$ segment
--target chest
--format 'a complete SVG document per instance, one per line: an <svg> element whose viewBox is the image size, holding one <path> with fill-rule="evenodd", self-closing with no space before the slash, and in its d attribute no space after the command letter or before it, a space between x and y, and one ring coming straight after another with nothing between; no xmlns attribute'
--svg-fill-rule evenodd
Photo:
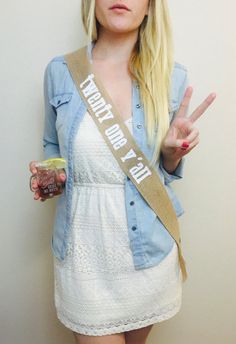
<svg viewBox="0 0 236 344"><path fill-rule="evenodd" d="M94 61L93 66L95 72L98 77L111 98L115 106L119 112L121 117L125 120L132 116L132 80L128 72L126 64L104 64L104 62Z"/></svg>

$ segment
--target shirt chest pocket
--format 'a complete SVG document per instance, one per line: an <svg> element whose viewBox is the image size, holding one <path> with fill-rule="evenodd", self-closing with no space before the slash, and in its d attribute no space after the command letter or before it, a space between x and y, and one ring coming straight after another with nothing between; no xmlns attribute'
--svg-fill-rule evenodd
<svg viewBox="0 0 236 344"><path fill-rule="evenodd" d="M55 96L49 101L52 106L53 106L57 114L56 119L55 125L58 130L60 127L64 122L68 116L70 108L72 95L74 93L65 93Z"/></svg>

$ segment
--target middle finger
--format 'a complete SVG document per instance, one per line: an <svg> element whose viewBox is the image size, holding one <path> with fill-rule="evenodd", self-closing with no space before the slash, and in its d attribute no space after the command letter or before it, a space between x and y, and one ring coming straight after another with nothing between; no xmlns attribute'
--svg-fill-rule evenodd
<svg viewBox="0 0 236 344"><path fill-rule="evenodd" d="M29 182L30 190L34 192L37 190L38 186L37 179L36 175L32 175L29 180Z"/></svg>
<svg viewBox="0 0 236 344"><path fill-rule="evenodd" d="M195 110L189 118L191 122L195 122L206 110L211 104L214 100L216 96L215 93L211 93Z"/></svg>

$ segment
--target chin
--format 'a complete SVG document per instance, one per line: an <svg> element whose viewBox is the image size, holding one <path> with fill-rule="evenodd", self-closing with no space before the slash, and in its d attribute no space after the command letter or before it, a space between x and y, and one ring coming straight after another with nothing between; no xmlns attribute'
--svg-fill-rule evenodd
<svg viewBox="0 0 236 344"><path fill-rule="evenodd" d="M122 23L116 24L118 23L112 24L111 22L111 25L109 27L105 28L111 32L118 33L126 33L136 30L137 28L130 25L126 25Z"/></svg>

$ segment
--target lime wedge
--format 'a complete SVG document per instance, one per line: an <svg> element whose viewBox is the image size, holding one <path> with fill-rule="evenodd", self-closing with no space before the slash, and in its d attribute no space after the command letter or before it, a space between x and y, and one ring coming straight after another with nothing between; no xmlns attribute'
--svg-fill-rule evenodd
<svg viewBox="0 0 236 344"><path fill-rule="evenodd" d="M56 167L57 169L61 169L66 167L66 160L63 158L49 158L49 159L42 161L43 166L44 165L47 165L48 168L54 168Z"/></svg>

